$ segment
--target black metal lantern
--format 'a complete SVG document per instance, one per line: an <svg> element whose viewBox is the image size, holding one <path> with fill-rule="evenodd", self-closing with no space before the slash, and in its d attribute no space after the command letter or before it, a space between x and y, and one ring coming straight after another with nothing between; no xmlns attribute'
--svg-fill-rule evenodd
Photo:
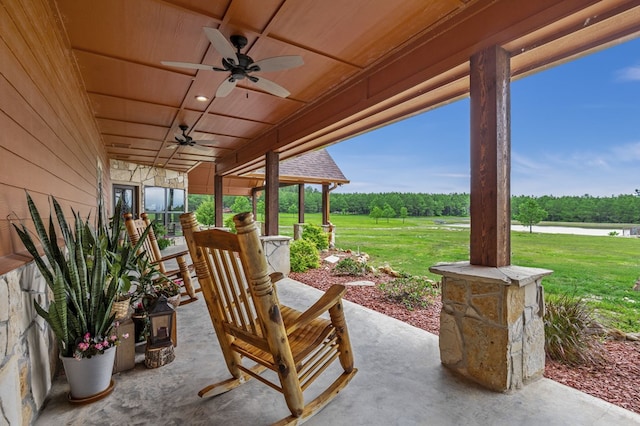
<svg viewBox="0 0 640 426"><path fill-rule="evenodd" d="M161 295L157 300L153 308L148 314L150 327L149 334L149 348L158 348L172 346L173 344L171 338L173 329L175 310L168 302L166 296Z"/></svg>

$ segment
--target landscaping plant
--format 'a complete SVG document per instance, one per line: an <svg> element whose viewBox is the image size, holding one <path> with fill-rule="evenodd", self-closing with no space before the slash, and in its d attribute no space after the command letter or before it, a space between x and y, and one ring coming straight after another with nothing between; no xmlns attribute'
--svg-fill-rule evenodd
<svg viewBox="0 0 640 426"><path fill-rule="evenodd" d="M378 286L384 293L386 297L395 302L402 303L407 309L412 310L418 308L427 308L432 303L433 299L438 293L437 289L429 279L422 277L405 275L385 283L380 283Z"/></svg>
<svg viewBox="0 0 640 426"><path fill-rule="evenodd" d="M545 350L548 356L552 359L572 366L586 364L598 364L606 361L603 348L600 342L599 327L594 318L593 311L582 299L564 294L547 298L544 319L545 341Z"/></svg>
<svg viewBox="0 0 640 426"><path fill-rule="evenodd" d="M291 271L296 272L304 272L310 269L314 269L320 267L320 260L319 251L313 243L304 239L300 239L292 242L290 246L290 261Z"/></svg>
<svg viewBox="0 0 640 426"><path fill-rule="evenodd" d="M350 258L345 258L336 263L336 264L332 271L333 275L338 275L361 276L367 274L367 267L366 263L364 263L349 257Z"/></svg>
<svg viewBox="0 0 640 426"><path fill-rule="evenodd" d="M302 239L310 241L314 244L319 251L325 250L329 247L328 236L324 231L319 225L311 224L305 224L303 228Z"/></svg>

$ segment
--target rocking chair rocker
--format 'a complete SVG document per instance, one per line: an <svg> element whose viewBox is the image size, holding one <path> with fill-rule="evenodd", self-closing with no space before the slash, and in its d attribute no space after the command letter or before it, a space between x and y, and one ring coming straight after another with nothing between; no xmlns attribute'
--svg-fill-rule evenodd
<svg viewBox="0 0 640 426"><path fill-rule="evenodd" d="M238 235L220 230L209 230L193 232L190 246L196 271L224 357L232 378L206 387L199 392L200 397L214 396L229 391L253 377L283 394L291 415L275 424L296 424L312 416L332 400L349 382L358 371L353 366L353 356L341 299L346 290L344 286L334 284L320 299L303 313L279 303L274 281L283 274L275 273L270 276L252 213L242 213L233 217ZM312 401L305 405L302 392L337 358L344 370L331 385ZM274 381L260 375L268 368L277 374L279 381ZM249 368L242 364L242 356L257 363ZM323 313L329 311L329 318L319 317Z"/></svg>

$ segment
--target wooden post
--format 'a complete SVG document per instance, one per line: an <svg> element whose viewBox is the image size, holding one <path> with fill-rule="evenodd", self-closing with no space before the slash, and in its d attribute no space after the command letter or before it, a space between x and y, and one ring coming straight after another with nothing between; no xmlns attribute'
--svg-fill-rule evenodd
<svg viewBox="0 0 640 426"><path fill-rule="evenodd" d="M255 219L256 218L258 217L257 214L258 214L257 209L257 192L258 192L256 188L252 188L251 192L252 212L252 213Z"/></svg>
<svg viewBox="0 0 640 426"><path fill-rule="evenodd" d="M510 265L510 58L505 50L496 45L472 55L470 63L471 126L471 177L470 210L471 219L470 264L498 267Z"/></svg>
<svg viewBox="0 0 640 426"><path fill-rule="evenodd" d="M329 223L330 199L330 195L329 184L322 184L322 225L328 225Z"/></svg>
<svg viewBox="0 0 640 426"><path fill-rule="evenodd" d="M305 185L303 184L299 184L298 187L298 223L304 223L305 217L304 219L305 207Z"/></svg>
<svg viewBox="0 0 640 426"><path fill-rule="evenodd" d="M223 212L223 177L217 174L214 177L214 203L215 227L224 227Z"/></svg>
<svg viewBox="0 0 640 426"><path fill-rule="evenodd" d="M278 235L279 231L278 229L279 225L278 221L279 201L279 154L273 151L266 152L266 159L265 170L266 174L265 191L265 235L269 236Z"/></svg>

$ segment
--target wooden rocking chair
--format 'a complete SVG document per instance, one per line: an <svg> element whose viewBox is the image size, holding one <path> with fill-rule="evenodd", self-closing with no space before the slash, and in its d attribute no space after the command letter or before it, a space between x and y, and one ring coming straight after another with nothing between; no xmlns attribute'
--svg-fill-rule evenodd
<svg viewBox="0 0 640 426"><path fill-rule="evenodd" d="M189 251L183 251L165 256L161 254L153 228L150 228L145 241L141 246L140 251L146 251L149 261L154 264L157 264L160 271L166 276L171 279L177 278L183 280L184 290L180 296L188 296L188 298L180 300L182 305L197 300L191 277L190 267L187 262ZM140 219L134 219L130 212L125 215L125 224L130 241L134 246L138 242L140 237L151 223L146 213L142 213ZM178 269L167 269L164 263L174 259L177 261Z"/></svg>
<svg viewBox="0 0 640 426"><path fill-rule="evenodd" d="M206 387L199 392L200 397L214 396L229 391L253 377L283 394L291 414L276 424L297 424L312 416L333 399L348 383L357 372L353 365L353 356L341 299L346 290L344 286L334 285L304 313L280 304L273 281L283 276L277 272L270 277L252 213L242 213L234 217L237 235L220 230L209 230L194 232L191 247L196 247L192 257L218 340L232 378ZM337 358L344 371L331 385L312 401L305 405L302 392ZM279 383L259 375L268 368L277 374ZM242 364L242 356L257 363L249 369ZM329 318L319 317L328 310Z"/></svg>

